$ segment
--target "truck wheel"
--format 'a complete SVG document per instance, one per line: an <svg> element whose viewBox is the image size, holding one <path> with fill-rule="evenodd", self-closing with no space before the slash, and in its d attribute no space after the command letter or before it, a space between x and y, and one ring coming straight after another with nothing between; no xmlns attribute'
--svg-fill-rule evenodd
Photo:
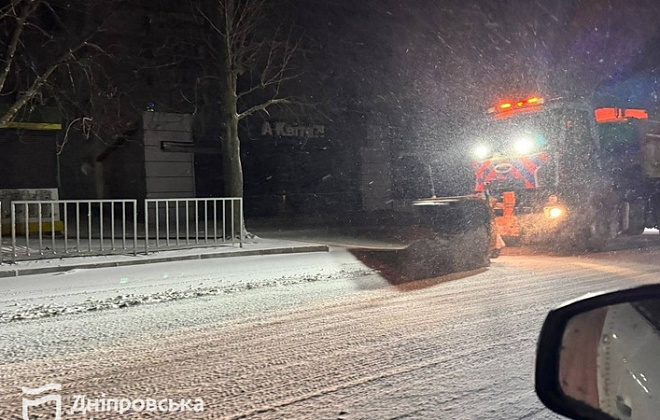
<svg viewBox="0 0 660 420"><path fill-rule="evenodd" d="M640 235L644 232L645 228L645 209L644 202L637 201L630 204L629 209L629 227L625 234L632 235Z"/></svg>
<svg viewBox="0 0 660 420"><path fill-rule="evenodd" d="M595 216L598 218L592 222L585 233L584 249L587 251L596 252L601 251L606 245L610 238L610 224L608 219L600 216Z"/></svg>
<svg viewBox="0 0 660 420"><path fill-rule="evenodd" d="M619 232L619 218L618 203L609 196L609 200L604 200L596 204L589 213L589 220L584 243L586 251L597 252L603 250L609 241L617 236Z"/></svg>
<svg viewBox="0 0 660 420"><path fill-rule="evenodd" d="M554 245L554 250L562 254L567 254L593 252L601 251L606 245L610 238L611 221L611 217L608 217L609 212L605 212L593 211L589 218L575 220L570 224L564 227L563 231L557 236Z"/></svg>

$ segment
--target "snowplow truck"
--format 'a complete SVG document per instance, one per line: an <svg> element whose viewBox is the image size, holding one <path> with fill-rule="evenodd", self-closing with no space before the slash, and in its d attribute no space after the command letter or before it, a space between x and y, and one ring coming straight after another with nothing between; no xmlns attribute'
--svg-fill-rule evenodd
<svg viewBox="0 0 660 420"><path fill-rule="evenodd" d="M647 228L657 227L660 215L660 124L649 119L646 110L609 107L595 109L586 101L560 99L546 100L536 96L516 101L502 101L489 110L485 119L468 132L475 184L473 193L468 196L418 200L416 206L432 206L446 213L457 212L449 209L464 207L480 198L490 210L492 235L503 237L505 243L544 243L565 250L577 251L600 250L610 239L622 234L639 235ZM445 228L450 229L455 221L449 216ZM443 220L441 211L434 217Z"/></svg>

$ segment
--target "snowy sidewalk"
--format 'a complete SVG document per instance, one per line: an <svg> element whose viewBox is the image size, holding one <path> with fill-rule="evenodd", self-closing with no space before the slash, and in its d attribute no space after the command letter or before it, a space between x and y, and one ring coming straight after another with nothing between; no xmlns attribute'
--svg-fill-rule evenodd
<svg viewBox="0 0 660 420"><path fill-rule="evenodd" d="M246 240L241 248L237 245L233 246L201 247L188 249L164 250L150 253L146 255L142 253L135 256L129 255L120 255L86 256L59 258L55 257L37 260L19 261L15 264L5 263L0 266L0 278L61 272L77 269L106 268L156 263L230 257L315 252L327 252L329 248L325 245L305 243L280 239L257 238Z"/></svg>
<svg viewBox="0 0 660 420"><path fill-rule="evenodd" d="M333 281L340 279L363 279L375 273L345 249L332 252L291 253L279 255L260 255L232 258L166 262L119 267L91 269L76 268L61 272L16 278L0 278L0 324L29 319L38 319L70 314L77 314L153 304L169 303L175 306L189 299L197 299L201 302L213 297L218 297L217 303L221 308L225 299L244 293L250 293L263 299L271 299L282 294L285 287L308 283ZM359 289L365 280L353 280L355 288ZM175 310L171 316L178 316Z"/></svg>

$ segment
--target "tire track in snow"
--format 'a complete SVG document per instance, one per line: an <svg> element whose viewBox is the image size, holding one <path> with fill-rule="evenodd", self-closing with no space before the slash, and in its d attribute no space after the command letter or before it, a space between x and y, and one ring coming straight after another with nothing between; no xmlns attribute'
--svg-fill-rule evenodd
<svg viewBox="0 0 660 420"><path fill-rule="evenodd" d="M202 396L209 404L205 413L187 413L186 418L282 418L303 418L305 413L327 411L327 401L339 401L354 418L369 418L368 402L358 398L362 391L401 380L412 381L429 371L441 371L443 384L432 390L444 405L458 404L469 410L472 400L493 395L489 386L470 386L455 382L478 366L484 369L498 364L489 355L517 354L518 346L528 352L532 348L546 309L563 300L585 293L629 284L656 281L653 265L622 262L596 265L590 258L513 257L500 260L488 271L449 283L419 282L410 286L428 285L421 288L388 288L351 294L337 303L309 305L269 316L263 315L231 325L218 326L204 330L178 331L166 340L149 341L70 356L0 366L0 382L33 385L47 380L63 383L67 394L127 396ZM17 413L11 402L20 401L20 394L15 390L3 390L0 398L0 418L10 418ZM534 416L541 410L531 395L526 400L530 405L511 418ZM428 414L433 407L417 408L392 415L440 418ZM486 385L501 384L495 368L491 376L482 378ZM518 392L515 387L499 394L506 401L517 398ZM452 413L451 418L474 418L474 412ZM386 401L371 401L384 410ZM522 373L518 381L523 382L528 373ZM181 418L165 415L160 418Z"/></svg>

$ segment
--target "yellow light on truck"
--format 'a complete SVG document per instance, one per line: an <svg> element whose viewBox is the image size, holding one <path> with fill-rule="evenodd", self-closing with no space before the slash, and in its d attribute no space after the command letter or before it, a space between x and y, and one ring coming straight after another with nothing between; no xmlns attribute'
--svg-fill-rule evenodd
<svg viewBox="0 0 660 420"><path fill-rule="evenodd" d="M490 108L487 112L490 113L503 113L516 112L519 110L523 110L526 108L530 108L534 109L538 106L544 103L544 98L536 96L532 96L525 99L521 99L514 101L508 101L500 102L494 107Z"/></svg>
<svg viewBox="0 0 660 420"><path fill-rule="evenodd" d="M562 209L558 207L554 207L550 209L548 213L550 219L557 219L561 217L564 213L563 209Z"/></svg>

